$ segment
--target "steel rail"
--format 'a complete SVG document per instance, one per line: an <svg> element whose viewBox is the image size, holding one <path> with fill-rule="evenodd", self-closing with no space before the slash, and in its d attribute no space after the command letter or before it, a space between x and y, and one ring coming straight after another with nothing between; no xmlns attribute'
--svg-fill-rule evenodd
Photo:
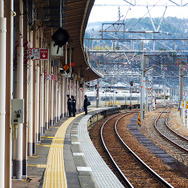
<svg viewBox="0 0 188 188"><path fill-rule="evenodd" d="M188 138L185 137L172 129L168 124L168 117L169 113L168 112L167 118L165 120L165 124L168 129L178 137L186 141L188 141Z"/></svg>
<svg viewBox="0 0 188 188"><path fill-rule="evenodd" d="M170 184L160 176L145 163L127 146L118 133L117 129L117 125L120 119L121 119L126 116L130 114L131 113L127 113L123 115L115 122L115 131L118 138L126 149L141 163L149 172L151 174L162 184L169 188L173 188L174 187ZM125 176L113 158L108 149L105 143L103 136L103 130L106 123L115 117L119 116L121 114L118 114L106 120L103 124L101 128L100 133L101 140L106 151L109 157L116 169L116 170L123 180L128 183L127 186L133 187L133 186Z"/></svg>
<svg viewBox="0 0 188 188"><path fill-rule="evenodd" d="M119 116L120 114L113 116L106 120L103 124L100 130L100 136L101 140L106 152L107 152L107 153L109 157L116 169L116 170L126 185L131 188L135 188L134 187L126 177L117 164L110 153L109 150L108 150L103 137L103 130L106 123L115 117ZM126 115L128 115L127 113Z"/></svg>
<svg viewBox="0 0 188 188"><path fill-rule="evenodd" d="M115 126L115 131L118 138L126 149L128 149L131 154L147 169L157 180L167 187L172 188L174 187L164 179L158 174L153 170L140 158L128 147L119 134L117 129L117 125L120 119L121 119L126 116L123 116L121 117L116 121Z"/></svg>
<svg viewBox="0 0 188 188"><path fill-rule="evenodd" d="M168 107L164 110L164 111L160 113L159 117L155 120L154 125L155 128L158 133L169 142L178 148L184 151L184 152L188 152L188 150L175 142L170 139L166 136L158 129L157 124L157 123L161 116Z"/></svg>

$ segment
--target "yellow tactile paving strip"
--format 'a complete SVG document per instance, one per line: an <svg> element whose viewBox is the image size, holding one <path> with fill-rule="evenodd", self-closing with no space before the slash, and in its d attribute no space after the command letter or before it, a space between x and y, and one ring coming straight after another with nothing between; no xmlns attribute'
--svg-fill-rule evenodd
<svg viewBox="0 0 188 188"><path fill-rule="evenodd" d="M74 119L75 118L70 118L62 124L57 131L54 138L53 138L51 146L49 151L48 156L46 167L45 175L44 177L43 188L65 188L67 187L66 178L64 167L63 149L65 136L66 130L69 125Z"/></svg>
<svg viewBox="0 0 188 188"><path fill-rule="evenodd" d="M45 176L44 174L43 188L67 188L66 176L65 172L64 163L63 152L64 142L66 131L67 128L70 124L75 118L76 117L71 117L60 126L55 135L50 146L50 150L49 150L47 162L46 167ZM79 116L85 113L81 113L81 114L76 115L77 118ZM89 111L93 111L97 109L93 109Z"/></svg>

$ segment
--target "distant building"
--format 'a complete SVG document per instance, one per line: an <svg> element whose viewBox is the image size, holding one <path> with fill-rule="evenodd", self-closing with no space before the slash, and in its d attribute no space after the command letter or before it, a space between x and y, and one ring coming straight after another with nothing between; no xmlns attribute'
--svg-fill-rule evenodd
<svg viewBox="0 0 188 188"><path fill-rule="evenodd" d="M157 84L158 85L153 85L153 96L159 99L164 97L164 95L167 97L171 96L170 95L170 88L166 86L164 87L163 85Z"/></svg>

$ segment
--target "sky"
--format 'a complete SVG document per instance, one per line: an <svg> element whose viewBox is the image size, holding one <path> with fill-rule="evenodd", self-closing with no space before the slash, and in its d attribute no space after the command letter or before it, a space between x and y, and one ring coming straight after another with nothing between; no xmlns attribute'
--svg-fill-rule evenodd
<svg viewBox="0 0 188 188"><path fill-rule="evenodd" d="M96 22L113 21L117 21L119 17L118 10L118 4L120 7L120 13L121 19L128 18L132 18L149 17L148 11L146 7L144 6L131 6L123 0L95 0L94 6L93 7L89 18L89 22ZM173 7L170 5L175 5L168 0L136 0L138 4L144 4L148 3L148 5L157 5L159 6L153 6L155 7L149 6L150 12L152 17L162 17L163 14L166 8L159 5L168 5L168 7L166 11L165 16L166 17L171 16L169 17L188 18L188 5L184 7L179 7L177 6ZM188 0L173 0L174 2L178 4L182 1L183 5L184 4L188 3ZM135 0L127 0L129 2L135 2Z"/></svg>

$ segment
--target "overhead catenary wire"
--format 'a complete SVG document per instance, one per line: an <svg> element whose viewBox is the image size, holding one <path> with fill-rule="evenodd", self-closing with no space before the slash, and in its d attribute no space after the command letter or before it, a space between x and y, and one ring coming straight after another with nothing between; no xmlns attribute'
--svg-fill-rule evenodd
<svg viewBox="0 0 188 188"><path fill-rule="evenodd" d="M162 0L160 0L150 8L143 16L139 19L138 20L133 26L127 29L128 30L130 30L136 26L148 13L150 11Z"/></svg>

